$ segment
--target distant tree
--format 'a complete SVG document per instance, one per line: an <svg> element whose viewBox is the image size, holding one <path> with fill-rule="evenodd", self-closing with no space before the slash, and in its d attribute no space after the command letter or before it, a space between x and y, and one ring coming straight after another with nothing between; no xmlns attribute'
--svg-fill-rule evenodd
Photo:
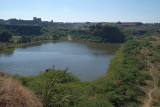
<svg viewBox="0 0 160 107"><path fill-rule="evenodd" d="M2 30L4 31L0 32L0 42L9 42L9 41L12 37L12 33L6 30Z"/></svg>
<svg viewBox="0 0 160 107"><path fill-rule="evenodd" d="M143 23L139 22L137 22L136 25L139 26L143 25Z"/></svg>
<svg viewBox="0 0 160 107"><path fill-rule="evenodd" d="M97 23L99 24L95 24L97 25L95 26L97 30L102 29L102 23Z"/></svg>
<svg viewBox="0 0 160 107"><path fill-rule="evenodd" d="M7 30L11 32L15 35L20 36L25 36L23 35L27 36L31 36L35 35L38 36L42 34L41 29L43 27L36 25L0 25L0 27Z"/></svg>
<svg viewBox="0 0 160 107"><path fill-rule="evenodd" d="M96 27L97 26L93 25L89 27L90 31L93 31Z"/></svg>
<svg viewBox="0 0 160 107"><path fill-rule="evenodd" d="M90 26L90 28L91 34L92 32L95 37L100 37L101 38L101 42L106 42L117 43L121 43L125 42L125 35L116 27L105 25L104 26L100 24L95 25L97 26Z"/></svg>
<svg viewBox="0 0 160 107"><path fill-rule="evenodd" d="M26 36L22 36L20 40L19 39L19 43L26 43L31 42L31 37Z"/></svg>
<svg viewBox="0 0 160 107"><path fill-rule="evenodd" d="M122 24L122 22L118 21L117 24Z"/></svg>

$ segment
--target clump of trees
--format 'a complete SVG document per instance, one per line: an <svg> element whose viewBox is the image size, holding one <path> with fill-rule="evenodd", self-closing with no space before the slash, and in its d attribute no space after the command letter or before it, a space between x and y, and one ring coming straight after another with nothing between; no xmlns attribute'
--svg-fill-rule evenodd
<svg viewBox="0 0 160 107"><path fill-rule="evenodd" d="M68 35L71 35L74 40L87 41L95 42L114 43L123 43L125 42L125 38L126 38L124 34L122 32L118 27L111 26L107 25L97 24L96 25L92 25L84 28L49 28L48 32L47 30L43 30L44 33L44 31L49 33L49 34L53 36L53 38L62 39L67 38Z"/></svg>
<svg viewBox="0 0 160 107"><path fill-rule="evenodd" d="M9 42L9 41L12 37L13 34L10 32L6 30L2 30L1 32L0 30L0 42Z"/></svg>
<svg viewBox="0 0 160 107"><path fill-rule="evenodd" d="M41 28L43 27L36 25L38 26L34 25L0 25L0 28L8 30L13 33L13 34L17 36L21 36L25 35L26 36L30 36L34 35L38 36L42 34L41 32Z"/></svg>
<svg viewBox="0 0 160 107"><path fill-rule="evenodd" d="M121 43L125 42L125 35L121 32L119 28L107 25L96 24L96 25L89 26L88 28L75 29L71 29L70 31L70 35L71 35L74 37L72 38L89 41L99 42L103 42L107 43L105 42L114 43Z"/></svg>
<svg viewBox="0 0 160 107"><path fill-rule="evenodd" d="M105 42L114 43L121 43L125 42L125 36L119 28L107 25L97 24L96 25L92 25L84 28L69 28L51 27L44 26L32 25L0 25L0 29L4 29L9 31L14 34L12 35L19 36L38 36L42 35L53 39L56 40L63 39L67 39L67 36L70 35L74 38L72 39L83 41L101 42L107 43ZM20 40L24 43L28 41L24 41L24 39L26 40L29 38L22 38L22 40Z"/></svg>
<svg viewBox="0 0 160 107"><path fill-rule="evenodd" d="M101 39L101 41L104 42L117 43L121 43L125 42L125 35L120 31L121 30L116 27L105 25L104 26L100 24L98 24L96 25L90 26L89 29L90 33L94 35L96 37L102 38Z"/></svg>
<svg viewBox="0 0 160 107"><path fill-rule="evenodd" d="M18 43L26 43L31 42L31 37L29 36L21 36L20 41L19 39Z"/></svg>

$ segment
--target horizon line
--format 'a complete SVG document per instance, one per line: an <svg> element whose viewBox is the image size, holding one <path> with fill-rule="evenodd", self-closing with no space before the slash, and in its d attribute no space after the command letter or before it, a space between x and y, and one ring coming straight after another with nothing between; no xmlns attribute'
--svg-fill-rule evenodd
<svg viewBox="0 0 160 107"><path fill-rule="evenodd" d="M149 22L135 21L72 21L74 22L70 21L54 21L53 19L51 20L42 20L42 18L40 18L42 22L44 21L48 21L49 22L53 20L53 23L56 22L71 23L88 23L86 22L91 23L119 23L117 22L124 23L140 23L145 24L150 23L148 24L160 23L160 22ZM0 20L2 20L6 21L12 19L22 20L26 21L24 20L28 20L32 21L34 17L31 19L27 19L15 18L1 19L0 17ZM37 16L36 18L38 18Z"/></svg>

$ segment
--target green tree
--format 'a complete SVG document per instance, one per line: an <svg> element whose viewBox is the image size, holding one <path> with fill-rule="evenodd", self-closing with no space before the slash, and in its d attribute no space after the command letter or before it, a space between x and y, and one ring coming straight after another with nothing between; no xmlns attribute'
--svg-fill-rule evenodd
<svg viewBox="0 0 160 107"><path fill-rule="evenodd" d="M31 37L24 36L23 35L19 41L19 43L26 43L31 42Z"/></svg>
<svg viewBox="0 0 160 107"><path fill-rule="evenodd" d="M0 32L0 42L9 42L9 41L12 37L12 33L8 31L4 30L5 31Z"/></svg>

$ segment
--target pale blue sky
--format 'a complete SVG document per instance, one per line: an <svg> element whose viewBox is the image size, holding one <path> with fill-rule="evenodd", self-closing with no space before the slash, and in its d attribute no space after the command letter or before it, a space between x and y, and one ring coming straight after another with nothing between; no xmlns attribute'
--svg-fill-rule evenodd
<svg viewBox="0 0 160 107"><path fill-rule="evenodd" d="M34 16L42 18L42 20L50 21L51 20L61 22L59 21L68 22L87 22L85 21L94 22L115 22L119 21L126 22L145 22L143 23L149 22L153 23L155 22L159 22L160 24L160 0L0 0L0 19L6 19L15 18L19 19L19 18L23 19L28 20L32 19Z"/></svg>

